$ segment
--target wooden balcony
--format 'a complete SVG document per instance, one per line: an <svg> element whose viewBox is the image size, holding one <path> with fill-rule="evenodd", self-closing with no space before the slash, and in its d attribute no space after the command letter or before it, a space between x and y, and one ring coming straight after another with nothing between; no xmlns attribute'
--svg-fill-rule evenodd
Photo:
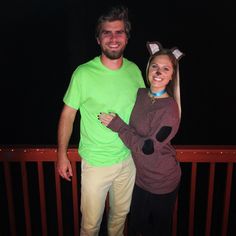
<svg viewBox="0 0 236 236"><path fill-rule="evenodd" d="M30 236L43 235L41 236L51 235L68 236L79 235L80 222L81 216L79 207L80 197L80 158L78 155L76 147L71 147L68 152L72 165L74 175L70 183L60 178L55 168L55 164L57 152L55 147L0 147L0 235L7 236L25 235ZM182 174L182 179L173 217L173 236L177 235L182 236L186 235L191 236L211 236L230 236L236 235L236 172L235 168L236 156L236 146L176 146L178 160L181 162ZM104 227L106 219L106 214L109 210L107 206L104 215L104 221L101 227L101 232ZM124 234L127 235L126 228Z"/></svg>

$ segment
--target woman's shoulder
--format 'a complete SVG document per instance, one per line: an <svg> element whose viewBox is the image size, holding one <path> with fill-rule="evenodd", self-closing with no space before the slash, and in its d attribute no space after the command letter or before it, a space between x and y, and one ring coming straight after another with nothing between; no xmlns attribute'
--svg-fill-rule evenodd
<svg viewBox="0 0 236 236"><path fill-rule="evenodd" d="M142 96L146 95L148 91L148 89L146 88L139 88L137 92L137 95Z"/></svg>
<svg viewBox="0 0 236 236"><path fill-rule="evenodd" d="M163 100L163 105L170 110L176 110L178 108L178 104L177 103L173 97L169 97L164 99Z"/></svg>

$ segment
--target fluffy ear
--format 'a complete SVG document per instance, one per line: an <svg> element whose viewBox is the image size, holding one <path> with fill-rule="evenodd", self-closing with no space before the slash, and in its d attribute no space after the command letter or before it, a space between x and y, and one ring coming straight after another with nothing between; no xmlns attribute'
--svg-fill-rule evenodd
<svg viewBox="0 0 236 236"><path fill-rule="evenodd" d="M179 49L175 47L176 48L172 48L171 50L173 55L175 56L176 60L180 60L184 55Z"/></svg>
<svg viewBox="0 0 236 236"><path fill-rule="evenodd" d="M151 55L152 55L157 52L161 50L162 46L159 42L155 41L153 42L147 42L146 45L150 54Z"/></svg>

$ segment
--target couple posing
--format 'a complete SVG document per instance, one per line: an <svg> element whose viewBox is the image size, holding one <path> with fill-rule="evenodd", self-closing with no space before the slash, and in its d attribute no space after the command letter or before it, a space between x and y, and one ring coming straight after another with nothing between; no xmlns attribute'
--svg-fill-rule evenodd
<svg viewBox="0 0 236 236"><path fill-rule="evenodd" d="M138 235L146 235L153 236L160 235L167 236L171 234L171 221L181 175L180 165L176 159L176 153L171 144L171 140L177 132L179 127L181 114L178 62L183 54L176 48L164 49L159 42L148 42L147 47L150 53L150 57L147 64L146 77L148 88L145 87L141 72L136 64L122 57L130 36L131 25L128 16L128 9L122 6L118 6L110 9L98 18L96 29L96 40L101 49L101 55L77 67L73 74L63 100L65 104L62 110L58 127L58 153L57 168L61 177L70 181L73 174L70 162L67 155L67 150L72 132L76 114L79 110L81 116L80 125L80 139L78 151L82 159L81 168L81 206L82 218L80 236L98 236L105 205L105 200L108 193L110 205L107 230L109 236L122 236L127 215L130 210L128 225L129 236Z"/></svg>

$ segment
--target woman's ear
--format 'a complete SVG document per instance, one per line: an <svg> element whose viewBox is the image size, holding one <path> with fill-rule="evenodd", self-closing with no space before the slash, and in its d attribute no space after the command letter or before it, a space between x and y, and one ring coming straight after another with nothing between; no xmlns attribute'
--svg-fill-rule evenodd
<svg viewBox="0 0 236 236"><path fill-rule="evenodd" d="M161 50L162 46L159 42L155 41L153 42L147 42L146 45L150 54L151 55L152 55Z"/></svg>
<svg viewBox="0 0 236 236"><path fill-rule="evenodd" d="M173 55L175 56L176 60L178 60L179 61L184 55L179 49L175 47L176 48L172 48L171 50Z"/></svg>

